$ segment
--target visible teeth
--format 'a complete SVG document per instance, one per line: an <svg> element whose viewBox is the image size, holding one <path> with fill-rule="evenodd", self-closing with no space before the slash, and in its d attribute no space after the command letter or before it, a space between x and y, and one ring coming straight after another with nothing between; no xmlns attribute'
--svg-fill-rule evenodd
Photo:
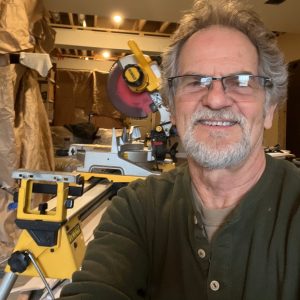
<svg viewBox="0 0 300 300"><path fill-rule="evenodd" d="M205 121L200 121L202 124L210 126L231 126L235 124L237 122L225 121L213 121L203 120Z"/></svg>

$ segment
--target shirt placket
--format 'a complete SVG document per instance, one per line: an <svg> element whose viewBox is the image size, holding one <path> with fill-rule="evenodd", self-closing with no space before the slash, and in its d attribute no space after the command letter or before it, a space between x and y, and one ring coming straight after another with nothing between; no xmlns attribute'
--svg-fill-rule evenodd
<svg viewBox="0 0 300 300"><path fill-rule="evenodd" d="M221 300L230 299L230 264L232 253L232 237L229 229L221 230L213 239L211 243L208 241L205 230L205 226L202 222L201 215L195 211L193 220L194 224L194 251L201 268L207 280L207 300Z"/></svg>

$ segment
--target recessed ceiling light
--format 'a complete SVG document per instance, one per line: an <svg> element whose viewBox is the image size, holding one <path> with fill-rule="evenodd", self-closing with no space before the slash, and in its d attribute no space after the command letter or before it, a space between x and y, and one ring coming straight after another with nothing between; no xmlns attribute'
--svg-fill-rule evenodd
<svg viewBox="0 0 300 300"><path fill-rule="evenodd" d="M110 58L111 54L110 51L105 50L105 51L102 52L102 54L103 58L107 59Z"/></svg>
<svg viewBox="0 0 300 300"><path fill-rule="evenodd" d="M122 23L123 19L123 17L121 15L117 14L113 16L113 21L117 24L118 24Z"/></svg>

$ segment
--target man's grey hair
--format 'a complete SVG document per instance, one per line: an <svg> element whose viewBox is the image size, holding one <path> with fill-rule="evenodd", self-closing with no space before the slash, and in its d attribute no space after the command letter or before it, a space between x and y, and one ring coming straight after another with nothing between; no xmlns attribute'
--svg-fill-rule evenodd
<svg viewBox="0 0 300 300"><path fill-rule="evenodd" d="M174 99L174 89L169 87L167 78L178 75L178 59L182 48L184 44L195 32L213 25L217 25L229 27L238 30L246 35L257 49L259 64L258 69L259 75L270 77L273 82L273 87L266 89L265 111L273 104L280 104L285 101L287 92L287 68L282 54L277 45L275 35L267 29L256 13L250 7L245 1L239 0L196 0L191 10L186 13L181 20L178 28L172 38L171 44L167 50L163 55L162 68L162 85L160 90L166 105L173 114L175 110Z"/></svg>

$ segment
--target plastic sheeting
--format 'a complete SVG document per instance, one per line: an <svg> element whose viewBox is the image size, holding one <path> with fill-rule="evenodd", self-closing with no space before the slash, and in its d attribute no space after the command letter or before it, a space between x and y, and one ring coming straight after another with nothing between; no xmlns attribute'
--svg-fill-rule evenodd
<svg viewBox="0 0 300 300"><path fill-rule="evenodd" d="M56 93L55 104L54 121L54 125L63 125L81 123L88 121L88 116L92 109L93 102L92 85L92 81L93 77L91 72L81 71L57 70L56 77Z"/></svg>
<svg viewBox="0 0 300 300"><path fill-rule="evenodd" d="M55 106L54 125L63 125L87 122L90 120L90 115L97 117L97 127L106 127L110 128L115 126L116 120L121 125L125 117L118 111L113 106L110 101L106 90L108 74L95 71L88 72L86 71L64 70L57 70L56 79L57 86L56 93ZM101 119L103 119L103 124L101 123Z"/></svg>
<svg viewBox="0 0 300 300"><path fill-rule="evenodd" d="M6 59L0 68L0 185L12 188L15 184L11 177L12 171L18 168L24 168L42 170L54 170L54 156L49 124L47 116L41 96L35 72L21 65L10 65ZM22 51L39 52L50 52L54 45L55 31L48 25L47 16L42 0L0 0L0 54L14 53ZM9 255L16 241L19 232L14 223L16 212L8 209L8 205L12 200L12 196L0 189L0 262ZM7 57L2 54L2 58Z"/></svg>
<svg viewBox="0 0 300 300"><path fill-rule="evenodd" d="M40 170L54 170L54 159L51 135L47 115L41 96L35 72L20 65L11 65L4 67L0 67L0 169L0 184L10 188L16 186L11 176L12 171L19 168L24 168ZM6 192L0 190L0 259L7 256L10 252L18 235L18 231L14 223L16 212L8 209L8 204L12 201L12 197Z"/></svg>
<svg viewBox="0 0 300 300"><path fill-rule="evenodd" d="M27 68L19 87L17 99L15 105L15 129L17 150L18 150L19 165L23 168L38 170L54 170L54 159L52 141L50 128L48 122L48 117L42 99L35 72Z"/></svg>
<svg viewBox="0 0 300 300"><path fill-rule="evenodd" d="M95 71L93 73L93 104L92 111L97 115L101 116L108 117L118 120L119 120L125 117L114 107L109 99L109 97L107 91L107 86L108 74Z"/></svg>
<svg viewBox="0 0 300 300"><path fill-rule="evenodd" d="M13 70L12 66L0 67L0 129L0 184L9 187L14 186L14 182L11 178L11 172L16 168L18 159L17 154L17 150L15 142L14 127L14 102L13 100L16 93L13 87L18 84L18 82L23 75L24 69L17 73ZM12 197L8 193L1 190L0 193L0 246L1 250L0 257L0 262L6 257L14 243L17 233L14 225L15 213L7 210L8 203L12 201Z"/></svg>
<svg viewBox="0 0 300 300"><path fill-rule="evenodd" d="M0 53L19 52L28 49L35 49L35 52L50 52L53 48L55 35L55 31L49 26L46 18L47 14L42 1L38 0L0 0Z"/></svg>

